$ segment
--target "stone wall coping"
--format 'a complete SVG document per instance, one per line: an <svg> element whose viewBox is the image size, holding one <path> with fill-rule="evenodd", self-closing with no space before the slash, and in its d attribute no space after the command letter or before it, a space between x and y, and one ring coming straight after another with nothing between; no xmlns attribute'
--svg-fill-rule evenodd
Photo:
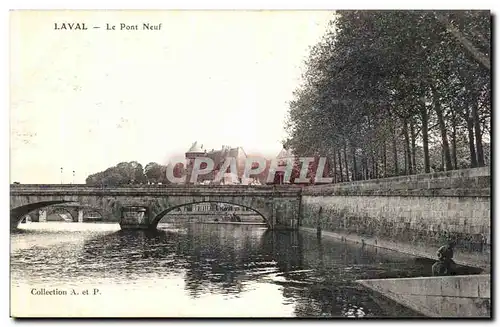
<svg viewBox="0 0 500 327"><path fill-rule="evenodd" d="M459 178L464 177L468 178L481 177L487 177L491 176L490 167L481 167L477 168L473 168L454 170L442 172L438 172L422 174L399 176L366 180L338 183L335 185L350 185L362 183L376 183L374 184L383 183L406 182L421 180L424 180L446 178Z"/></svg>
<svg viewBox="0 0 500 327"><path fill-rule="evenodd" d="M84 184L10 184L10 189L25 189L29 188L46 189L48 188L53 189L146 189L151 190L158 189L162 190L169 189L238 189L274 190L288 190L290 189L299 190L303 187L298 184L274 185L196 185L189 184L177 185L173 184L163 185L132 184L124 186L99 186Z"/></svg>
<svg viewBox="0 0 500 327"><path fill-rule="evenodd" d="M385 190L370 189L366 190L358 189L317 189L311 188L309 189L304 189L301 194L303 196L391 196L412 197L410 196L419 197L491 197L491 188L473 189L407 189Z"/></svg>
<svg viewBox="0 0 500 327"><path fill-rule="evenodd" d="M424 196L476 196L490 196L491 175L489 167L482 167L480 168L475 168L436 173L402 176L369 180L355 181L332 184L324 184L305 186L303 189L303 195L368 195L409 196L422 194Z"/></svg>

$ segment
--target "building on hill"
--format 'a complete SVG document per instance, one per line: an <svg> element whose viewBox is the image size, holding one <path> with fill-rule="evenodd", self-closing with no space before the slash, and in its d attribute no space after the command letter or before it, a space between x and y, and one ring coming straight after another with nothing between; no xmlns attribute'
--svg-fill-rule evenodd
<svg viewBox="0 0 500 327"><path fill-rule="evenodd" d="M221 149L217 150L213 149L209 151L203 148L203 145L199 145L196 140L185 154L186 159L188 159L187 167L186 168L187 182L190 182L190 180L195 159L202 157L207 157L213 160L214 164L214 168L210 173L198 176L198 178L195 184L207 184L211 185L216 184L221 184L225 185L232 184L241 184L245 163L247 156L243 148L241 147L233 147L225 145L222 145ZM222 167L226 159L227 158L235 158L237 171L233 172L230 167L228 168L219 182L215 182L215 178Z"/></svg>
<svg viewBox="0 0 500 327"><path fill-rule="evenodd" d="M200 146L196 140L191 146L187 152L185 154L186 159L193 159L193 160L198 157L201 157L206 156L206 150L203 150L203 145Z"/></svg>

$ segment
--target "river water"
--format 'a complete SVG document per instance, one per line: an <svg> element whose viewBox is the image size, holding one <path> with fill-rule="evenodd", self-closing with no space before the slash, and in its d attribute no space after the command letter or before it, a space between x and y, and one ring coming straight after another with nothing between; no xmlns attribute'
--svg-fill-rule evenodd
<svg viewBox="0 0 500 327"><path fill-rule="evenodd" d="M300 232L284 232L270 231L262 227L206 224L160 224L157 231L121 231L118 224L48 222L23 224L20 231L11 235L11 315L16 316L59 317L89 316L94 317L406 317L419 315L380 296L356 283L357 279L430 276L432 262L386 250L324 238L318 240L315 234Z"/></svg>

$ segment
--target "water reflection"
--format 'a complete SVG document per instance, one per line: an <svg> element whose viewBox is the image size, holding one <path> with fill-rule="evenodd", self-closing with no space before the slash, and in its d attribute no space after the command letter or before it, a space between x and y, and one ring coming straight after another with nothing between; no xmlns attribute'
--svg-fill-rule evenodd
<svg viewBox="0 0 500 327"><path fill-rule="evenodd" d="M395 305L381 305L380 299L370 291L353 282L357 279L429 275L431 262L417 261L413 258L388 251L329 240L318 241L315 235L303 234L296 232L276 232L250 226L188 224L175 226L159 225L160 229L153 231L123 231L91 229L79 232L31 232L15 235L13 243L25 242L31 237L31 246L14 246L11 258L12 281L19 284L46 282L72 283L78 280L91 280L96 283L121 285L138 290L144 285L161 281L181 279L185 282L175 284L177 288L192 299L220 296L224 297L224 307L220 309L228 316L232 315L231 304L234 299L249 297L254 291L263 292L269 284L281 292L268 291L260 301L281 303L282 315L290 315L283 306L293 306L293 316L388 316L415 315L415 313ZM39 241L33 243L33 237ZM48 242L51 238L57 241Z"/></svg>

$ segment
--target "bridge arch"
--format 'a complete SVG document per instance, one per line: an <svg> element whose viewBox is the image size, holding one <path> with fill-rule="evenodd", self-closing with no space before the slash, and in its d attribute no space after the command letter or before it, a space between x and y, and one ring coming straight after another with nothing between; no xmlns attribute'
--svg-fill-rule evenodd
<svg viewBox="0 0 500 327"><path fill-rule="evenodd" d="M184 203L177 205L171 206L161 211L155 210L152 213L150 223L151 228L156 228L161 219L165 217L168 213L178 208L194 204L209 203L221 203L233 205L245 208L250 210L254 212L261 217L268 227L271 227L270 216L266 217L266 209L260 211L250 206L240 204L229 201L209 200L211 201L197 201ZM201 214L204 212L200 212ZM264 213L260 212L263 211Z"/></svg>
<svg viewBox="0 0 500 327"><path fill-rule="evenodd" d="M50 201L42 201L19 206L14 208L10 210L10 224L11 228L16 228L19 224L23 217L33 211L39 209L52 205L66 203L71 203L75 201L61 200L52 200Z"/></svg>
<svg viewBox="0 0 500 327"><path fill-rule="evenodd" d="M101 219L102 217L103 219L104 215L101 209L97 208L83 208L84 216L86 215L93 214L98 214Z"/></svg>
<svg viewBox="0 0 500 327"><path fill-rule="evenodd" d="M78 217L78 213L77 212L76 213L74 208L69 207L55 206L48 206L46 210L47 212L47 221L49 221L49 216L53 214L59 215L63 221L67 221L62 217L60 215L64 213L68 214L71 219L71 221L77 221Z"/></svg>

